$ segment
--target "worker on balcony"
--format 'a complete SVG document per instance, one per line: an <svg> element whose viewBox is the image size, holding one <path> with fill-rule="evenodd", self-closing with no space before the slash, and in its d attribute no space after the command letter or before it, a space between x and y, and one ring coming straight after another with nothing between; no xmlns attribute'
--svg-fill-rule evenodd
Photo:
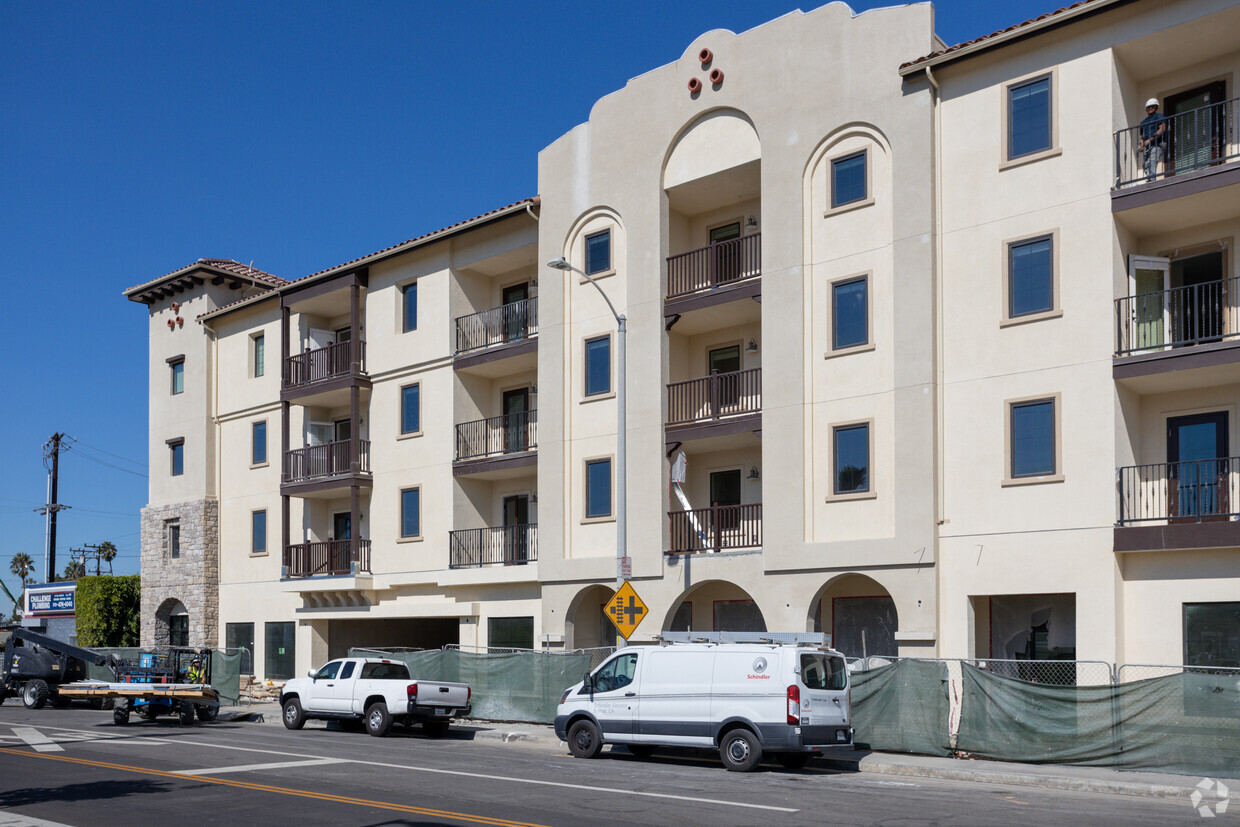
<svg viewBox="0 0 1240 827"><path fill-rule="evenodd" d="M1160 102L1155 98L1150 98L1146 103L1146 109L1147 117L1140 122L1140 145L1143 152L1143 167L1148 182L1154 181L1157 175L1159 163L1162 159L1166 144L1166 117L1158 111Z"/></svg>

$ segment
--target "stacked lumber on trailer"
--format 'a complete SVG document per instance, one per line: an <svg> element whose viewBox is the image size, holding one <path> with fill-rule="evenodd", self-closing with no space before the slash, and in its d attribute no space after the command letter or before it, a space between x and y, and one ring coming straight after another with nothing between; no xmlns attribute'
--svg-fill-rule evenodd
<svg viewBox="0 0 1240 827"><path fill-rule="evenodd" d="M209 685L180 683L160 684L121 682L112 683L96 681L85 681L61 685L58 690L61 696L72 698L118 698L153 699L173 698L218 703L218 691Z"/></svg>

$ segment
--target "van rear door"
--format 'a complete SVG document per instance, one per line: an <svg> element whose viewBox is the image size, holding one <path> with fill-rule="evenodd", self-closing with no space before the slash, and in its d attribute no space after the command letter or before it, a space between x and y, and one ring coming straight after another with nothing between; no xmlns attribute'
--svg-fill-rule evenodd
<svg viewBox="0 0 1240 827"><path fill-rule="evenodd" d="M798 681L800 685L802 743L806 745L831 745L847 743L850 738L841 739L839 733L847 731L851 715L848 705L848 677L846 665L842 656L828 652L802 650L797 653L798 663Z"/></svg>
<svg viewBox="0 0 1240 827"><path fill-rule="evenodd" d="M673 745L713 745L710 711L710 697L715 650L671 646L654 649L645 653L639 689L640 717L638 740Z"/></svg>

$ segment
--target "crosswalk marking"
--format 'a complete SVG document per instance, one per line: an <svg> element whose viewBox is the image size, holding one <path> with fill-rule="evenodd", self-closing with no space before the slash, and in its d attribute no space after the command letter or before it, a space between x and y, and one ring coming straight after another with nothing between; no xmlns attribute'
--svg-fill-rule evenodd
<svg viewBox="0 0 1240 827"><path fill-rule="evenodd" d="M172 771L178 775L208 775L213 776L223 773L245 772L285 768L304 767L340 763L345 763L346 759L326 758L319 758L310 760L244 765L227 767Z"/></svg>
<svg viewBox="0 0 1240 827"><path fill-rule="evenodd" d="M54 740L32 727L12 727L12 732L30 746L39 752L45 752L64 751Z"/></svg>

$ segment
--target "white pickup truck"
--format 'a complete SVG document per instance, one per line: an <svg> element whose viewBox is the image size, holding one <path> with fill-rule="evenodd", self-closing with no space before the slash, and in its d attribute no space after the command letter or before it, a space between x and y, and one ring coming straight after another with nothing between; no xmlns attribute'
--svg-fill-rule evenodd
<svg viewBox="0 0 1240 827"><path fill-rule="evenodd" d="M300 729L308 718L363 722L369 735L380 737L387 735L395 721L410 727L420 721L427 736L438 737L446 734L452 717L465 717L471 712L471 688L463 683L434 682L413 680L404 662L383 659L347 658L333 660L317 670L311 669L306 678L290 680L282 689L280 698L284 725L291 730Z"/></svg>

